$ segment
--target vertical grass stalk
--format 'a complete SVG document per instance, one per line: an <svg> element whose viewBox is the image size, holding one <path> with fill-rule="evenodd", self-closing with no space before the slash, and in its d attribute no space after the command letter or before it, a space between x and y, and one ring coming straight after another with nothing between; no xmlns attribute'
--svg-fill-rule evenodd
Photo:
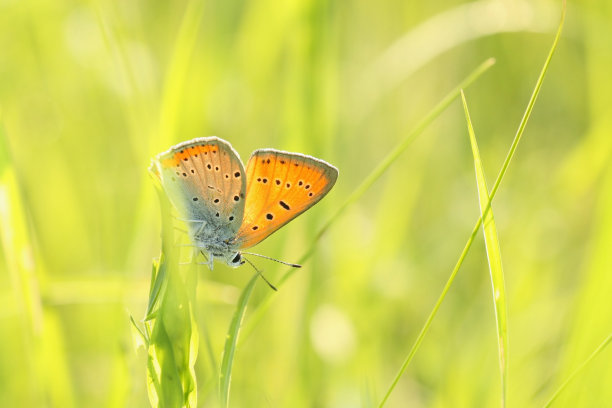
<svg viewBox="0 0 612 408"><path fill-rule="evenodd" d="M471 234L463 249L461 254L440 295L424 324L407 356L391 384L378 407L383 407L401 377L414 356L420 345L455 278L477 234L482 222L482 216L480 216L472 230ZM563 2L560 22L552 45L539 76L514 139L494 185L492 189L484 212L486 213L499 187L526 127L527 122L530 116L545 76L561 35L566 11L566 4L565 0Z"/></svg>
<svg viewBox="0 0 612 408"><path fill-rule="evenodd" d="M258 277L255 273L243 290L240 297L227 334L219 376L219 395L222 407L226 408L229 407L229 401L232 369L240 330L249 299Z"/></svg>
<svg viewBox="0 0 612 408"><path fill-rule="evenodd" d="M506 406L508 373L508 355L507 308L504 278L499 241L492 208L488 204L490 200L486 183L486 179L479 151L465 96L462 90L461 94L467 122L471 146L473 154L479 198L484 237L491 279L497 328L499 361L501 378L501 404L502 408Z"/></svg>
<svg viewBox="0 0 612 408"><path fill-rule="evenodd" d="M145 319L145 329L144 336L148 352L147 371L149 400L154 408L195 408L197 404L197 388L194 368L198 347L198 334L193 311L197 274L194 262L183 268L179 266L179 249L175 241L172 218L170 212L170 204L160 186L156 183L162 215L162 250L159 260L154 263L148 307Z"/></svg>

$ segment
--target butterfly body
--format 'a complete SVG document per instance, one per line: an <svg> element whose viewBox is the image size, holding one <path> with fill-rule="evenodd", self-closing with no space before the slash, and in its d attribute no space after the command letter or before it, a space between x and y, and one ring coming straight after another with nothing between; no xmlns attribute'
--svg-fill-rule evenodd
<svg viewBox="0 0 612 408"><path fill-rule="evenodd" d="M211 270L213 267L215 258L222 260L232 267L238 267L244 263L236 246L230 243L228 239L223 239L224 235L225 229L214 225L211 221L205 222L190 221L188 230L191 240L197 248L206 252L209 263L208 264Z"/></svg>
<svg viewBox="0 0 612 408"><path fill-rule="evenodd" d="M215 257L235 268L244 263L240 251L259 243L281 227L318 202L333 187L338 175L338 170L330 164L310 156L271 149L261 149L253 152L245 169L237 153L228 142L216 137L204 137L181 143L156 156L152 164L152 173L159 179L164 190L181 218L186 222L190 238L197 249L208 256L208 265L212 269Z"/></svg>

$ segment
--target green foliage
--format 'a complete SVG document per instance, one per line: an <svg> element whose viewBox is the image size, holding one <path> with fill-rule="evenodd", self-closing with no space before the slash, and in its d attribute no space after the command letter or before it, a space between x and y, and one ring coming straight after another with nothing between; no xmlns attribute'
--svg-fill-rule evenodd
<svg viewBox="0 0 612 408"><path fill-rule="evenodd" d="M240 297L228 331L223 352L223 357L220 369L219 382L219 390L221 406L226 407L230 406L229 404L231 376L238 338L248 301L251 295L252 291L259 276L255 274L245 287Z"/></svg>
<svg viewBox="0 0 612 408"><path fill-rule="evenodd" d="M162 217L162 250L159 260L154 262L149 299L149 306L146 313L144 333L136 326L143 338L148 353L147 366L147 379L149 399L153 407L168 408L197 407L197 391L194 367L197 356L198 344L198 331L193 312L197 281L197 274L194 261L182 268L179 261L179 246L175 237L170 204L158 183L154 183L159 195Z"/></svg>
<svg viewBox="0 0 612 408"><path fill-rule="evenodd" d="M501 406L506 406L507 397L508 355L507 307L505 283L498 235L493 214L492 205L477 142L464 93L462 92L462 97L474 160L481 214L480 218L483 229L491 279L497 327L499 360L500 368L502 389Z"/></svg>
<svg viewBox="0 0 612 408"><path fill-rule="evenodd" d="M612 266L612 81L610 77L612 14L606 0L570 4L565 31L544 81L536 83L537 105L530 95L558 23L560 4L543 1L403 2L244 1L124 2L24 1L0 1L0 337L0 405L10 407L145 407L158 400L160 406L373 406L384 399L386 407L499 406L502 392L498 363L500 354L485 246L474 222L484 210L474 194L473 156L465 134L465 119L456 89L482 61L487 61L469 88L470 111L477 129L483 175L501 167L505 185L489 183L504 270L509 340L505 382L508 407L555 406L605 406L612 399L610 354ZM257 265L280 291L256 284L249 268L229 269L218 263L213 272L191 260L186 238L161 201L162 216L147 169L151 157L178 141L214 134L230 141L245 160L255 148L271 147L319 156L340 168L338 184L322 202L255 248L255 252L292 262L307 260L297 272L257 258ZM509 137L520 121L521 147Z"/></svg>

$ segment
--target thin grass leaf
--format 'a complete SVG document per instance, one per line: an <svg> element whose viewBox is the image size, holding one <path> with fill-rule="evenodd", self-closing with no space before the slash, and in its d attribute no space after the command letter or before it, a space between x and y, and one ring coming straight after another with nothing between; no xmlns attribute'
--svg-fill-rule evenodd
<svg viewBox="0 0 612 408"><path fill-rule="evenodd" d="M151 280L148 303L144 321L148 321L155 317L158 309L160 296L163 292L167 281L166 276L166 268L160 268L159 265L164 256L163 250L159 260L154 260L152 266Z"/></svg>
<svg viewBox="0 0 612 408"><path fill-rule="evenodd" d="M227 334L219 377L219 393L222 407L229 407L229 402L232 368L241 326L249 299L258 277L256 273L244 288L239 299L238 303Z"/></svg>
<svg viewBox="0 0 612 408"><path fill-rule="evenodd" d="M417 351L432 323L462 264L477 234L482 222L482 217L479 217L471 233L453 270L432 310L425 322L411 349L391 384L378 407L383 407L386 402ZM539 76L514 139L491 192L486 207L486 212L499 187L520 140L524 132L525 127L530 116L545 76L561 35L566 13L566 4L565 0L563 2L560 22L552 45Z"/></svg>
<svg viewBox="0 0 612 408"><path fill-rule="evenodd" d="M487 206L490 200L483 167L464 92L462 90L461 95L466 117L474 160L481 214L483 221L483 229L492 285L497 328L499 360L501 379L501 406L505 407L506 403L508 368L508 342L507 319L507 306L506 302L504 277L497 231L491 206Z"/></svg>
<svg viewBox="0 0 612 408"><path fill-rule="evenodd" d="M148 347L149 341L148 336L145 331L142 330L135 321L134 317L130 315L130 320L132 327L132 331L134 340L136 344L136 348L141 346Z"/></svg>
<svg viewBox="0 0 612 408"><path fill-rule="evenodd" d="M481 0L460 4L433 16L413 27L397 39L367 67L359 77L364 85L363 97L358 98L361 104L360 117L371 111L385 95L394 90L407 78L439 56L468 42L501 33L518 32L547 32L555 26L545 17L550 10L537 7L535 3L508 3L501 0ZM491 13L492 8L504 9L499 13ZM454 35L435 35L443 31ZM525 18L526 12L534 18Z"/></svg>
<svg viewBox="0 0 612 408"><path fill-rule="evenodd" d="M318 231L307 250L297 263L304 264L313 254L319 241L329 228L333 225L349 206L357 202L388 169L410 145L453 101L464 87L468 87L477 79L495 64L495 60L491 58L484 61L430 110L427 114L365 179L328 219ZM245 330L248 334L263 316L269 307L273 299L272 295L267 295L254 312ZM295 268L290 268L278 281L277 287L279 287L296 272Z"/></svg>
<svg viewBox="0 0 612 408"><path fill-rule="evenodd" d="M593 352L588 358L577 367L561 385L555 392L544 406L544 408L549 408L552 404L565 389L571 383L575 377L583 371L587 365L609 345L612 341L612 334L610 334Z"/></svg>
<svg viewBox="0 0 612 408"><path fill-rule="evenodd" d="M459 96L461 89L470 85L496 63L494 58L489 58L482 63L456 87L447 94L405 137L378 165L350 195L319 230L315 236L309 248L299 261L299 265L303 263L312 256L318 242L325 233L337 220L348 207L358 201L387 170L423 131L451 104L453 100ZM280 285L294 273L296 269L289 269L287 273L280 278L278 285Z"/></svg>
<svg viewBox="0 0 612 408"><path fill-rule="evenodd" d="M316 234L309 247L297 263L303 264L313 255L319 241L326 232L348 207L358 201L365 193L384 173L423 131L442 113L459 94L463 86L467 87L471 84L495 64L495 60L491 58L486 60L481 64L456 87L447 94L406 136L366 178L353 192L323 225ZM271 305L273 298L270 293L258 306L253 313L248 325L245 329L247 336L260 320ZM296 272L295 268L291 268L278 280L277 287L279 287Z"/></svg>
<svg viewBox="0 0 612 408"><path fill-rule="evenodd" d="M216 353L213 347L211 339L210 330L205 324L200 330L203 337L203 340L210 366L211 372L216 372L219 368L218 362L216 357ZM216 379L214 379L214 376L211 376L211 382L215 384L211 388L216 387L217 383ZM206 322L206 315L202 318L201 316L200 320ZM199 315L202 315L201 311Z"/></svg>

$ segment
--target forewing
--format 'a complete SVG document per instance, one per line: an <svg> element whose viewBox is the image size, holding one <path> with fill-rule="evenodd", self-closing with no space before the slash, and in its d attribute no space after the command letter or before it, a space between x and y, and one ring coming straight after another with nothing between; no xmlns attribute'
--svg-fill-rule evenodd
<svg viewBox="0 0 612 408"><path fill-rule="evenodd" d="M154 165L163 187L170 200L182 218L190 220L200 220L218 227L220 231L224 231L228 238L234 237L239 228L243 215L245 200L246 177L243 165L238 155L228 142L215 137L207 137L194 139L177 145L157 156Z"/></svg>
<svg viewBox="0 0 612 408"><path fill-rule="evenodd" d="M333 166L323 161L310 156L268 149L254 151L247 165L247 187L245 208L243 221L235 240L236 245L241 248L247 248L257 244L284 225L315 204L327 194L335 183L338 176L338 170Z"/></svg>

